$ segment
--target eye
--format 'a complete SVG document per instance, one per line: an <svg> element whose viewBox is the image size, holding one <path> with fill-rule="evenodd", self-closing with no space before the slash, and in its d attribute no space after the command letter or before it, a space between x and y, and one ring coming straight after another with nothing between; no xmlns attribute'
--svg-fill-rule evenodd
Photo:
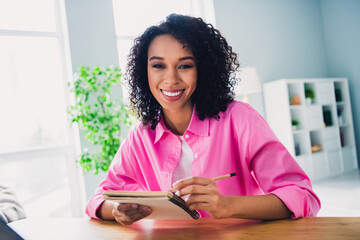
<svg viewBox="0 0 360 240"><path fill-rule="evenodd" d="M185 65L181 65L180 64L179 69L188 69L194 67L192 65L184 64Z"/></svg>
<svg viewBox="0 0 360 240"><path fill-rule="evenodd" d="M161 69L165 68L165 66L161 64L155 64L151 67Z"/></svg>

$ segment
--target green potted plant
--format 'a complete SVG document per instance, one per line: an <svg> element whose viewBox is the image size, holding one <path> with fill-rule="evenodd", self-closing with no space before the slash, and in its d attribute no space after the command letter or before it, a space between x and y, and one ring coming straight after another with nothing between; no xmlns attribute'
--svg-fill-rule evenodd
<svg viewBox="0 0 360 240"><path fill-rule="evenodd" d="M68 114L70 115L72 122L78 123L80 129L83 131L85 139L87 139L91 145L91 150L83 149L81 157L78 160L84 172L88 172L92 170L94 174L98 174L100 169L105 172L109 169L110 164L118 149L123 136L125 136L132 122L133 117L129 113L129 109L123 102L121 97L116 97L114 91L121 91L121 78L122 74L120 69L111 67L107 68L97 66L92 69L83 65L76 71L74 82L69 83L70 91L74 93L75 97L75 104L68 108Z"/></svg>
<svg viewBox="0 0 360 240"><path fill-rule="evenodd" d="M297 120L295 119L291 119L293 120L291 121L293 130L297 130L300 124L301 123Z"/></svg>
<svg viewBox="0 0 360 240"><path fill-rule="evenodd" d="M315 94L314 90L310 88L306 88L305 91L305 95L306 103L309 104L313 103L315 99Z"/></svg>

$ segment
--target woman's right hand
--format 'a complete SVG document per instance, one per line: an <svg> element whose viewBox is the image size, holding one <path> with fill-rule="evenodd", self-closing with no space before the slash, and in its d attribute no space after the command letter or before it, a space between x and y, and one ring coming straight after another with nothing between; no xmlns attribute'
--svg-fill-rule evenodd
<svg viewBox="0 0 360 240"><path fill-rule="evenodd" d="M136 204L132 203L116 203L113 208L112 213L116 221L123 225L129 225L139 220L148 216L152 213L152 211L150 207Z"/></svg>

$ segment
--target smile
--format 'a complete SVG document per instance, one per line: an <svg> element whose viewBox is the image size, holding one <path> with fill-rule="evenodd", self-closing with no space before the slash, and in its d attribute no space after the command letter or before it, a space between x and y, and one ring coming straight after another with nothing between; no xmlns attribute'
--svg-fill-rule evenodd
<svg viewBox="0 0 360 240"><path fill-rule="evenodd" d="M184 90L174 91L176 92L171 91L171 92L169 91L161 90L164 95L171 97L175 97L180 95Z"/></svg>

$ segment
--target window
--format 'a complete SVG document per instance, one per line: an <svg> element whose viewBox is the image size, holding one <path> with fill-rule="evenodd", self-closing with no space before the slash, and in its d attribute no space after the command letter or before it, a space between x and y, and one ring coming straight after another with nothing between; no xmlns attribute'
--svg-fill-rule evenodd
<svg viewBox="0 0 360 240"><path fill-rule="evenodd" d="M149 26L157 24L166 18L169 14L174 13L202 17L207 22L212 23L215 27L215 17L213 0L153 0L149 1L139 0L113 0L114 19L117 37L117 42L120 68L124 70L127 62L127 57L130 52L134 39L142 33ZM123 88L124 100L128 96L127 91Z"/></svg>
<svg viewBox="0 0 360 240"><path fill-rule="evenodd" d="M75 165L75 147L73 133L67 120L66 108L69 97L67 93L66 84L71 75L71 69L69 65L69 51L65 39L66 33L64 21L64 4L62 0L0 0L0 97L0 182L11 187L16 193L20 201L24 204L28 217L51 217L78 216L82 215L82 207L81 190L79 182L79 173Z"/></svg>

